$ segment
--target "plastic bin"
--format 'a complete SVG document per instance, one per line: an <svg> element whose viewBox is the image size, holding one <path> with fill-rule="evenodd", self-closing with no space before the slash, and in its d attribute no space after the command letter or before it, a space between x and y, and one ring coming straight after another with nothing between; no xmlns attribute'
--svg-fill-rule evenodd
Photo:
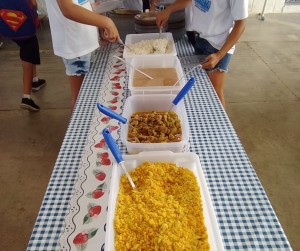
<svg viewBox="0 0 300 251"><path fill-rule="evenodd" d="M135 57L144 56L169 55L177 56L177 53L172 33L168 32L161 34L161 38L165 38L169 40L170 41L167 52L164 54L159 54L139 55L133 55L129 53L129 49L125 46L123 53L123 57L125 61L130 63L133 58ZM128 34L126 37L125 41L125 45L129 46L136 43L141 41L144 40L158 39L160 35L159 33L145 33L141 34ZM126 68L128 73L129 71L129 67L127 66Z"/></svg>
<svg viewBox="0 0 300 251"><path fill-rule="evenodd" d="M205 179L199 159L199 157L194 153L189 152L185 153L174 153L167 151L163 151L159 152L145 152L135 155L123 155L125 167L129 172L144 162L169 162L174 163L178 166L184 167L190 170L195 174L200 190L203 209L204 221L207 229L209 244L210 242L211 251L223 251L224 249L220 233L213 206ZM108 209L105 242L105 250L110 251L115 251L114 242L115 235L114 230L114 219L120 180L120 176L124 173L123 169L115 164L113 168L110 186L110 195L108 203Z"/></svg>
<svg viewBox="0 0 300 251"><path fill-rule="evenodd" d="M177 114L181 122L182 132L182 139L180 142L160 143L132 143L127 140L128 130L128 124L121 124L121 140L126 147L129 154L135 154L144 151L153 151L168 150L174 152L183 152L189 150L189 126L186 112L183 100L176 105L178 106L174 106L172 110ZM144 95L137 95L131 96L126 99L122 116L126 118L129 122L131 115L136 112L163 111L169 111L172 106L172 102L176 95L168 94L160 94L156 95L146 94Z"/></svg>
<svg viewBox="0 0 300 251"><path fill-rule="evenodd" d="M117 8L119 8L123 6L123 2L120 0L94 0L94 3L92 3L92 7L93 11L99 13L104 13L113 10Z"/></svg>
<svg viewBox="0 0 300 251"><path fill-rule="evenodd" d="M175 68L178 78L174 82L174 83L180 78L184 75L182 67L180 61L177 56L168 55L160 56L155 55L150 57L146 56L134 57L131 62L131 65L143 71L143 69L148 68ZM144 94L177 94L186 82L186 78L182 78L179 83L176 84L176 86L162 86L164 85L156 86L140 86L138 87L133 85L134 80L134 76L137 72L132 68L130 68L129 73L128 87L131 92L131 95Z"/></svg>

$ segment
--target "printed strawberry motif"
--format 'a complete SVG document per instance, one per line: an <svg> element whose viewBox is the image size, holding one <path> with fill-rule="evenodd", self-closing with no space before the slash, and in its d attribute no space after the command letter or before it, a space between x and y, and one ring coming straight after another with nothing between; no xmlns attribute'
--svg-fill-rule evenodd
<svg viewBox="0 0 300 251"><path fill-rule="evenodd" d="M115 74L119 75L120 74L124 71L126 70L124 69L120 69L113 74Z"/></svg>
<svg viewBox="0 0 300 251"><path fill-rule="evenodd" d="M92 228L94 229L90 229L86 232L82 232L76 235L74 239L73 238L73 242L76 246L78 251L79 250L82 251L86 249L87 243L89 239L93 238L96 234L98 230L99 229Z"/></svg>
<svg viewBox="0 0 300 251"><path fill-rule="evenodd" d="M103 165L110 165L111 164L111 160L108 158L104 158L100 160L100 164Z"/></svg>
<svg viewBox="0 0 300 251"><path fill-rule="evenodd" d="M113 111L115 111L117 108L117 106L109 106L107 107Z"/></svg>
<svg viewBox="0 0 300 251"><path fill-rule="evenodd" d="M103 196L105 192L104 189L106 189L107 186L105 182L101 184L92 192L87 193L86 197L87 195L87 197L97 199Z"/></svg>
<svg viewBox="0 0 300 251"><path fill-rule="evenodd" d="M100 171L94 170L94 172L93 172L97 180L102 181L106 178L106 174L104 172Z"/></svg>
<svg viewBox="0 0 300 251"><path fill-rule="evenodd" d="M112 66L114 67L112 68L118 68L123 65L121 64L117 64Z"/></svg>
<svg viewBox="0 0 300 251"><path fill-rule="evenodd" d="M111 119L108 117L103 117L102 119L101 117L101 122L105 123L109 123L107 122Z"/></svg>
<svg viewBox="0 0 300 251"><path fill-rule="evenodd" d="M94 190L92 193L92 198L97 199L103 196L104 195L104 191L101 189L96 189L98 190Z"/></svg>
<svg viewBox="0 0 300 251"><path fill-rule="evenodd" d="M73 243L76 245L80 245L85 244L88 240L88 234L84 232L77 234L73 240Z"/></svg>
<svg viewBox="0 0 300 251"><path fill-rule="evenodd" d="M101 153L97 155L99 160L99 161L96 162L97 167L98 166L103 165L110 165L111 163L111 159L110 161L108 152L104 152L102 153ZM99 171L95 170L94 173L95 177L100 171ZM103 175L97 175L100 177L102 176L103 178Z"/></svg>
<svg viewBox="0 0 300 251"><path fill-rule="evenodd" d="M111 91L111 94L114 96L118 96L119 94L119 92L115 91Z"/></svg>
<svg viewBox="0 0 300 251"><path fill-rule="evenodd" d="M98 153L98 157L101 159L102 158L108 158L109 157L109 153L108 152L104 152L99 154Z"/></svg>
<svg viewBox="0 0 300 251"><path fill-rule="evenodd" d="M101 139L100 142L95 145L95 148L107 148L106 145L105 139Z"/></svg>
<svg viewBox="0 0 300 251"><path fill-rule="evenodd" d="M102 181L106 178L106 174L103 172L101 172L95 175L96 179L100 180L98 181Z"/></svg>
<svg viewBox="0 0 300 251"><path fill-rule="evenodd" d="M119 76L115 76L109 80L113 81L118 81L119 80Z"/></svg>
<svg viewBox="0 0 300 251"><path fill-rule="evenodd" d="M114 104L118 102L118 97L117 97L113 98L113 99L109 101L110 103Z"/></svg>
<svg viewBox="0 0 300 251"><path fill-rule="evenodd" d="M113 89L122 89L121 85L119 84L121 83L116 83L118 84L113 84Z"/></svg>
<svg viewBox="0 0 300 251"><path fill-rule="evenodd" d="M100 214L101 212L101 206L97 205L98 206L94 206L89 209L89 213L90 217L96 216Z"/></svg>
<svg viewBox="0 0 300 251"><path fill-rule="evenodd" d="M102 206L98 205L92 203L89 203L87 207L88 211L88 212L85 216L83 220L83 224L87 224L89 223L97 216L101 213L101 207Z"/></svg>
<svg viewBox="0 0 300 251"><path fill-rule="evenodd" d="M108 126L109 133L110 132L112 132L118 129L120 127L118 126Z"/></svg>

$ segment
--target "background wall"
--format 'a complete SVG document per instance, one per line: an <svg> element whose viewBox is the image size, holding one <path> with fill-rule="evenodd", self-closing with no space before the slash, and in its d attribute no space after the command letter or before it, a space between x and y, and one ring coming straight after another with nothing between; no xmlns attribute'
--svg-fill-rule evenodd
<svg viewBox="0 0 300 251"><path fill-rule="evenodd" d="M266 1L265 13L300 13L300 2L292 4L293 3L288 3L287 4L285 0L249 0L249 5L248 3L249 9L249 13L255 14L256 13L260 13L262 12L265 1Z"/></svg>
<svg viewBox="0 0 300 251"><path fill-rule="evenodd" d="M248 0L249 2L248 7L249 5L249 13L252 14L260 13L262 12L265 1L267 1L266 4L265 13L300 13L300 2L299 0L297 4L284 3L287 1L283 0ZM39 12L43 14L46 14L45 0L37 0L39 8ZM91 0L89 1L93 2L96 0Z"/></svg>

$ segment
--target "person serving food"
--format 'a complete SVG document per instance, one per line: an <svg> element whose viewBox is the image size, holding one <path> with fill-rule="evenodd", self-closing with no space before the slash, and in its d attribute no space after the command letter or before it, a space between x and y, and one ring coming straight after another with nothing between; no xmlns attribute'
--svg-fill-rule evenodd
<svg viewBox="0 0 300 251"><path fill-rule="evenodd" d="M156 23L159 29L160 27L165 26L171 14L186 7L190 7L191 17L190 32L187 33L189 40L192 44L195 50L195 54L206 56L205 62L202 64L202 68L206 70L213 86L224 108L225 107L224 90L224 84L229 63L235 48L235 44L237 43L244 31L246 26L246 19L248 16L248 0L217 0L213 1L209 0L176 0L175 2L167 6L166 9L159 13L156 18Z"/></svg>

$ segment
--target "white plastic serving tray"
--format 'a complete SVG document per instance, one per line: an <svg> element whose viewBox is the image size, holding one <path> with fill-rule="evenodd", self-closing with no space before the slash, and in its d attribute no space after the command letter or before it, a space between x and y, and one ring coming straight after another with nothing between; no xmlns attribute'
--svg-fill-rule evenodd
<svg viewBox="0 0 300 251"><path fill-rule="evenodd" d="M150 56L152 57L146 56L134 57L131 61L131 65L136 68L142 70L146 68L175 68L178 78L178 79L183 78L174 86L159 86L139 87L133 86L135 71L132 67L129 71L128 87L131 92L131 95L144 94L177 94L185 84L186 82L180 60L179 60L177 56L169 55L160 56L156 55Z"/></svg>
<svg viewBox="0 0 300 251"><path fill-rule="evenodd" d="M124 58L126 62L130 63L133 57L146 56L150 56L159 55L161 56L166 55L170 55L177 56L177 53L172 33L168 32L160 34L158 33L151 33L131 34L127 34L125 40L125 45L129 46L134 44L143 40L148 40L161 38L165 38L169 40L170 41L168 49L166 53L164 54L158 54L138 55L134 55L129 53L129 49L125 46L123 53L123 58ZM127 66L126 68L128 72L129 71L129 67Z"/></svg>
<svg viewBox="0 0 300 251"><path fill-rule="evenodd" d="M186 110L182 99L172 110L177 114L181 122L182 134L182 140L178 142L160 143L134 143L128 141L128 123L124 124L121 124L121 140L126 147L129 154L134 154L145 151L157 151L161 150L163 151L182 152L186 151L189 147L189 125ZM173 105L172 102L176 96L172 94L159 94L155 95L149 94L143 95L136 95L130 96L126 99L122 115L129 122L132 114L136 112L166 111L169 111Z"/></svg>
<svg viewBox="0 0 300 251"><path fill-rule="evenodd" d="M115 9L123 6L123 1L121 0L101 0L99 1L95 1L95 2L92 6L94 12L100 13L104 13Z"/></svg>
<svg viewBox="0 0 300 251"><path fill-rule="evenodd" d="M223 251L224 249L221 236L208 189L198 156L194 153L189 152L183 153L175 153L168 151L152 152L142 152L136 155L123 155L125 166L129 172L144 162L169 162L174 163L178 166L181 166L193 171L197 179L198 184L200 188L205 224L207 229L209 242L210 243L211 251ZM118 192L119 190L120 177L124 173L122 168L115 163L113 166L112 176L110 186L110 195L108 203L108 209L106 230L105 247L105 251L115 251L114 242L114 218Z"/></svg>

